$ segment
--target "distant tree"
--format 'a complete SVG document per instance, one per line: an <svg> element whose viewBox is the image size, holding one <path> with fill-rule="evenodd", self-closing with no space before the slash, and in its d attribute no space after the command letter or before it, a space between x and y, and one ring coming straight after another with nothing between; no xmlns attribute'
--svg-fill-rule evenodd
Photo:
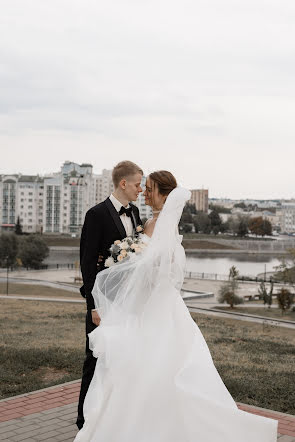
<svg viewBox="0 0 295 442"><path fill-rule="evenodd" d="M182 224L189 223L193 222L192 221L192 214L189 212L183 212L181 219Z"/></svg>
<svg viewBox="0 0 295 442"><path fill-rule="evenodd" d="M272 235L272 226L270 222L261 216L249 219L249 229L253 234L263 236L268 235Z"/></svg>
<svg viewBox="0 0 295 442"><path fill-rule="evenodd" d="M272 280L271 283L269 294L267 291L266 287L265 282L262 281L258 290L259 298L263 300L264 304L264 305L268 304L268 308L270 308L272 304L272 300L273 288L274 285Z"/></svg>
<svg viewBox="0 0 295 442"><path fill-rule="evenodd" d="M216 210L212 210L210 214L209 213L209 217L211 225L211 229L213 230L214 234L216 234L220 231L222 223L222 222L221 218L219 214Z"/></svg>
<svg viewBox="0 0 295 442"><path fill-rule="evenodd" d="M239 275L239 273L238 269L234 266L232 266L229 271L229 279L237 279Z"/></svg>
<svg viewBox="0 0 295 442"><path fill-rule="evenodd" d="M22 233L22 227L20 222L20 218L18 215L17 220L17 222L15 226L15 232L17 235L21 235Z"/></svg>
<svg viewBox="0 0 295 442"><path fill-rule="evenodd" d="M224 232L229 232L230 230L230 224L228 220L224 222L223 222L221 227L222 227L221 231Z"/></svg>
<svg viewBox="0 0 295 442"><path fill-rule="evenodd" d="M179 225L182 229L186 223L187 224L194 222L193 221L192 210L196 211L195 210L195 206L191 204L187 203L184 208L180 221Z"/></svg>
<svg viewBox="0 0 295 442"><path fill-rule="evenodd" d="M291 305L292 305L294 296L289 290L285 288L281 288L279 292L277 294L277 299L278 305L282 312L282 315L286 310L290 309Z"/></svg>
<svg viewBox="0 0 295 442"><path fill-rule="evenodd" d="M227 227L227 231L233 233L233 234L237 234L238 232L238 226L239 222L237 217L231 216L227 219L226 225Z"/></svg>
<svg viewBox="0 0 295 442"><path fill-rule="evenodd" d="M280 262L281 263L277 266L275 268L277 272L275 275L275 279L278 279L282 281L286 284L289 284L295 288L295 248L292 248L287 250L287 254L282 257L279 258Z"/></svg>
<svg viewBox="0 0 295 442"><path fill-rule="evenodd" d="M25 237L21 239L19 251L19 257L24 267L38 269L42 263L42 262L49 254L49 249L42 237L35 235L31 235Z"/></svg>
<svg viewBox="0 0 295 442"><path fill-rule="evenodd" d="M243 202L238 203L234 204L234 208L240 208L245 209L247 207L245 203Z"/></svg>
<svg viewBox="0 0 295 442"><path fill-rule="evenodd" d="M211 232L211 224L210 219L207 213L199 211L193 218L193 222L195 227L195 231L207 234Z"/></svg>
<svg viewBox="0 0 295 442"><path fill-rule="evenodd" d="M240 218L237 228L237 232L238 236L243 237L245 237L248 233L248 222L246 218L244 216L241 220Z"/></svg>
<svg viewBox="0 0 295 442"><path fill-rule="evenodd" d="M17 256L18 248L18 239L15 233L3 233L0 237L0 266L5 268L8 264L8 267L12 267L15 265Z"/></svg>
<svg viewBox="0 0 295 442"><path fill-rule="evenodd" d="M214 210L218 213L229 214L231 213L231 209L225 207L220 205L216 205L211 203L210 205L209 203L209 208L210 210Z"/></svg>
<svg viewBox="0 0 295 442"><path fill-rule="evenodd" d="M223 303L225 302L229 304L231 308L234 308L234 305L239 305L237 304L245 303L244 302L243 298L237 295L238 285L237 276L238 278L239 273L235 266L234 266L230 268L229 275L229 281L222 284L218 292L218 301L219 303Z"/></svg>
<svg viewBox="0 0 295 442"><path fill-rule="evenodd" d="M249 229L252 234L258 235L262 235L263 231L263 218L261 217L254 217L256 218L251 218L249 221Z"/></svg>
<svg viewBox="0 0 295 442"><path fill-rule="evenodd" d="M212 230L215 235L216 235L220 232L221 228L221 226L216 226L218 225L214 226Z"/></svg>
<svg viewBox="0 0 295 442"><path fill-rule="evenodd" d="M272 234L272 225L270 221L266 219L264 219L263 222L263 229L264 235L271 236Z"/></svg>
<svg viewBox="0 0 295 442"><path fill-rule="evenodd" d="M197 214L196 206L193 204L187 203L186 206L188 210L189 210L192 215Z"/></svg>
<svg viewBox="0 0 295 442"><path fill-rule="evenodd" d="M190 233L192 230L192 224L184 224L183 228L183 232L186 233Z"/></svg>
<svg viewBox="0 0 295 442"><path fill-rule="evenodd" d="M258 289L259 299L264 300L267 295L267 291L265 286L265 282L263 280L260 284L260 285Z"/></svg>

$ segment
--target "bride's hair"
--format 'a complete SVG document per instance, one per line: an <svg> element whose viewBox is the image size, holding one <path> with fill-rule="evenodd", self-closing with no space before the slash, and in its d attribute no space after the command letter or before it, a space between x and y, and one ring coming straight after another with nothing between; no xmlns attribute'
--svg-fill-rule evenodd
<svg viewBox="0 0 295 442"><path fill-rule="evenodd" d="M156 171L149 174L149 178L152 180L153 188L154 191L155 187L156 185L158 188L159 193L164 196L168 196L171 191L177 187L177 183L176 179L171 172L164 170L159 170L161 171Z"/></svg>

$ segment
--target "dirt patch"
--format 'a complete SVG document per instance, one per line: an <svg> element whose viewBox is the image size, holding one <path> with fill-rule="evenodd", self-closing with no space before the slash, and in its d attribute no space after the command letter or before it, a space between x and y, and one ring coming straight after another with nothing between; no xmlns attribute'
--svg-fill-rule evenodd
<svg viewBox="0 0 295 442"><path fill-rule="evenodd" d="M182 243L184 248L187 249L200 249L202 250L207 249L214 250L219 249L219 250L223 249L232 250L236 248L222 244L209 241L200 240L188 239L184 239Z"/></svg>
<svg viewBox="0 0 295 442"><path fill-rule="evenodd" d="M43 366L45 367L41 367L34 371L35 376L37 376L43 380L41 381L48 382L56 381L70 374L69 372L63 369L57 369L53 367L47 367Z"/></svg>

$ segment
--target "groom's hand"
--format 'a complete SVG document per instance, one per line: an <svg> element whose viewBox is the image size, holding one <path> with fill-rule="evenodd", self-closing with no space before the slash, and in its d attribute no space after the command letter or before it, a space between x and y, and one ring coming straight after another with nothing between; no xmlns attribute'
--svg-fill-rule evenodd
<svg viewBox="0 0 295 442"><path fill-rule="evenodd" d="M103 255L99 255L97 263L97 267L101 266L100 265L104 260L104 259Z"/></svg>
<svg viewBox="0 0 295 442"><path fill-rule="evenodd" d="M92 322L97 326L101 325L100 324L101 319L99 315L96 310L92 310L91 312L92 318Z"/></svg>

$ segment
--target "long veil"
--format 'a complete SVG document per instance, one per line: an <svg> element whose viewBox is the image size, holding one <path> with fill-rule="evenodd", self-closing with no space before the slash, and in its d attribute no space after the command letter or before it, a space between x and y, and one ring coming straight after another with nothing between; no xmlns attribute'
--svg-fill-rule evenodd
<svg viewBox="0 0 295 442"><path fill-rule="evenodd" d="M142 254L99 273L92 293L101 318L101 325L88 335L93 355L98 357L94 374L84 402L85 423L74 442L96 441L121 442L137 441L142 442L191 442L195 441L210 442L214 440L230 442L275 442L277 438L277 421L240 411L216 370L209 349L201 332L191 317L179 293L184 275L185 256L178 230L178 223L185 203L190 197L190 191L177 187L169 195L157 221L152 238Z"/></svg>
<svg viewBox="0 0 295 442"><path fill-rule="evenodd" d="M186 201L190 198L191 191L177 186L168 196L156 223L152 237L146 249L140 254L133 257L129 260L111 267L97 274L92 294L94 298L95 304L101 318L100 326L93 331L89 336L91 348L95 357L104 352L106 358L105 362L109 366L113 366L111 360L113 355L118 360L120 354L127 359L127 352L134 351L135 340L138 328L147 323L150 299L158 295L160 303L161 293L167 289L171 289L171 296L181 288L184 276L185 256L181 243L182 237L178 232L178 225Z"/></svg>

